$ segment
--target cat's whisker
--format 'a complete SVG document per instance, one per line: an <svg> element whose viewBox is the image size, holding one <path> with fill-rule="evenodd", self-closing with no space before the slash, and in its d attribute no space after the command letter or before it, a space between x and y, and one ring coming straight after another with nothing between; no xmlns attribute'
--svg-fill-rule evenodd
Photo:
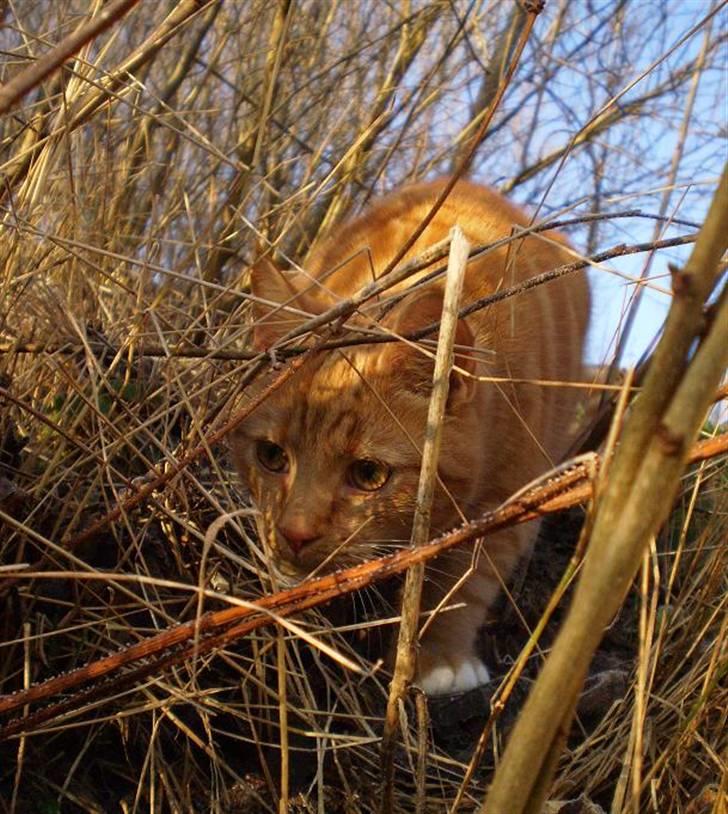
<svg viewBox="0 0 728 814"><path fill-rule="evenodd" d="M358 547L359 556L361 561L389 555L396 552L407 548L410 543L389 543L391 542L377 544L372 542Z"/></svg>
<svg viewBox="0 0 728 814"><path fill-rule="evenodd" d="M331 552L311 573L310 576L313 577L326 567L326 565L332 561L350 542L353 539L370 523L373 518L369 517L362 522L357 529L353 532L336 547Z"/></svg>

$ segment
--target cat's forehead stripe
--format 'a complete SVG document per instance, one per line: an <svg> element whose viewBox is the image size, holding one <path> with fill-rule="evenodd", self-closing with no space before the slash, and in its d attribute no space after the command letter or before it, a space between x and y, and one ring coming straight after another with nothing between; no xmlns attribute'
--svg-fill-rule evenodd
<svg viewBox="0 0 728 814"><path fill-rule="evenodd" d="M332 356L321 364L313 374L304 393L298 391L291 403L291 412L286 434L315 447L322 445L332 445L341 450L350 447L356 440L356 436L360 429L359 411L361 406L362 386L359 378L348 363L340 357Z"/></svg>
<svg viewBox="0 0 728 814"><path fill-rule="evenodd" d="M301 413L300 418L301 434L316 446L322 445L333 446L341 450L350 446L354 440L359 426L358 417L354 411L343 404L336 406L329 404L309 403L300 406ZM342 395L343 402L348 403L348 394Z"/></svg>
<svg viewBox="0 0 728 814"><path fill-rule="evenodd" d="M349 447L355 439L358 433L359 422L358 417L353 411L349 410L343 411L342 409L337 415L333 416L329 427L328 432L332 437L336 436L336 440L340 442L343 446Z"/></svg>

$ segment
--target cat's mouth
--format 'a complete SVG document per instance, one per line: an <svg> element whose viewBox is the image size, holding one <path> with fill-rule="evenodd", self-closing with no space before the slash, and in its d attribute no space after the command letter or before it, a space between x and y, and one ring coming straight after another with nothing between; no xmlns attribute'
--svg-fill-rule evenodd
<svg viewBox="0 0 728 814"><path fill-rule="evenodd" d="M312 556L313 552L295 553L286 549L285 543L276 540L271 547L273 556L269 558L269 565L281 583L289 587L296 585L309 577L325 573L326 568L321 566L326 560L325 556Z"/></svg>
<svg viewBox="0 0 728 814"><path fill-rule="evenodd" d="M407 542L402 540L388 540L382 544L366 546L362 548L347 548L348 538L337 546L325 546L322 550L297 553L288 551L276 541L273 547L273 556L269 558L270 567L274 569L281 582L290 587L308 579L313 579L330 574L338 569L351 567L361 562L390 554L402 547Z"/></svg>
<svg viewBox="0 0 728 814"><path fill-rule="evenodd" d="M270 559L276 574L290 586L297 584L306 579L319 577L330 573L338 567L342 565L341 552L342 545L332 547L320 540L316 546L310 549L297 552L291 550L284 541L276 539L272 545L273 555Z"/></svg>
<svg viewBox="0 0 728 814"><path fill-rule="evenodd" d="M334 566L322 559L318 559L314 561L303 561L291 558L280 558L275 564L276 570L282 578L287 579L291 585L296 584L308 578L320 576L333 570Z"/></svg>

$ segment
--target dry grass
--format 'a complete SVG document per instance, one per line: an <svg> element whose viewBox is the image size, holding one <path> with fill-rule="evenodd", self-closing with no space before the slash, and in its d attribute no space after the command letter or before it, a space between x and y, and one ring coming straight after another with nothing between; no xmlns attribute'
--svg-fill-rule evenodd
<svg viewBox="0 0 728 814"><path fill-rule="evenodd" d="M385 188L452 169L479 122L522 20L504 3L326 4L170 4L172 28L159 9L142 4L31 90L0 123L0 167L0 563L19 578L0 586L0 691L7 693L86 663L199 614L274 591L223 444L193 462L143 502L72 548L69 541L120 504L151 471L173 467L224 423L251 369L246 278L249 262L265 247L299 261L317 234ZM376 665L381 635L393 627L390 585L281 626L265 628L240 643L108 693L103 690L61 720L0 745L0 810L20 812L193 811L276 812L282 793L295 813L374 811L382 776L378 757L388 679ZM651 64L710 10L676 21L668 3L594 13L548 8L474 162L477 176L542 211L612 214L633 205L664 216L699 221L720 156L711 109L724 33L717 18L702 23L693 39L651 69L622 103L600 111L642 71L624 63ZM645 556L642 573L597 657L592 679L618 676L620 686L582 712L559 769L551 800L585 796L606 810L691 814L725 811L728 783L726 734L728 471L725 460L704 463L684 477L680 499L668 527ZM485 693L457 708L406 707L396 774L396 810L447 811L459 790L471 750L487 718ZM0 81L16 76L87 19L87 4L32 0L6 8ZM533 627L570 556L575 534L569 518L549 532L553 555L535 561L516 598ZM513 716L553 634L559 611L495 726L458 811L476 811ZM663 238L666 226L631 217L576 226L572 241L590 254L617 243ZM493 635L502 674L529 636L508 609ZM616 295L602 280L636 271L616 262L595 272L598 303ZM664 287L665 251L643 266L652 287ZM648 20L658 48L646 55L641 51ZM681 136L662 154L649 148L675 131ZM361 666L361 675L344 666L339 655Z"/></svg>

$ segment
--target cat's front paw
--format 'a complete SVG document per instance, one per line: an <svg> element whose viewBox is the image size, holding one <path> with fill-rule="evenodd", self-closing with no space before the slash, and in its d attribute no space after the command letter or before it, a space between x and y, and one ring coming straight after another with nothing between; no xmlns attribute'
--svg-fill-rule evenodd
<svg viewBox="0 0 728 814"><path fill-rule="evenodd" d="M484 663L475 654L465 657L459 654L455 655L435 654L423 652L420 659L417 682L420 687L428 696L447 695L463 693L486 684L490 681L490 674Z"/></svg>

